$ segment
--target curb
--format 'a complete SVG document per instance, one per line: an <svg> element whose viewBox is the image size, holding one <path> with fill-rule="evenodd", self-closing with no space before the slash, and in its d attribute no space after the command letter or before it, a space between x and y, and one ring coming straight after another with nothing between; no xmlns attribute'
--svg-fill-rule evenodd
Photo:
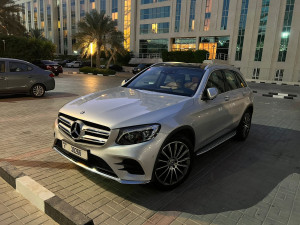
<svg viewBox="0 0 300 225"><path fill-rule="evenodd" d="M300 83L298 82L290 82L286 83L270 81L259 81L248 79L246 79L247 82L256 83L269 84L280 85L285 86L283 85L296 86L300 86Z"/></svg>
<svg viewBox="0 0 300 225"><path fill-rule="evenodd" d="M85 225L92 225L94 224L93 220L63 200L35 181L28 176L21 172L15 167L7 162L3 161L0 164L0 176L19 193L28 200L39 209L55 221L60 224Z"/></svg>
<svg viewBox="0 0 300 225"><path fill-rule="evenodd" d="M278 95L268 94L262 94L262 96L276 98L285 99L289 99L293 100L294 98L295 97L287 96Z"/></svg>

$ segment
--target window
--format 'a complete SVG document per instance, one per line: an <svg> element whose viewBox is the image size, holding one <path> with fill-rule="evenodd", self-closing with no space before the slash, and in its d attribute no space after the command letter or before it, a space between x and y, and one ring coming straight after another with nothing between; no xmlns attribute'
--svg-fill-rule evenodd
<svg viewBox="0 0 300 225"><path fill-rule="evenodd" d="M225 91L225 86L222 73L219 71L215 71L213 72L212 72L208 80L206 85L206 89L208 88L212 88L214 87L218 89L218 93L221 94L219 93L224 93Z"/></svg>
<svg viewBox="0 0 300 225"><path fill-rule="evenodd" d="M221 30L227 30L227 28L228 15L230 0L224 0L223 3L222 19L221 22Z"/></svg>
<svg viewBox="0 0 300 225"><path fill-rule="evenodd" d="M4 61L0 61L0 73L4 73L5 71L5 62Z"/></svg>
<svg viewBox="0 0 300 225"><path fill-rule="evenodd" d="M211 0L206 0L205 15L204 27L204 31L208 31L210 26L211 9L212 5L211 2L212 4Z"/></svg>
<svg viewBox="0 0 300 225"><path fill-rule="evenodd" d="M261 68L254 68L253 71L252 79L259 79L260 69Z"/></svg>
<svg viewBox="0 0 300 225"><path fill-rule="evenodd" d="M227 87L228 85L229 90L232 90L237 89L242 87L241 84L234 73L231 71L226 70L224 71Z"/></svg>
<svg viewBox="0 0 300 225"><path fill-rule="evenodd" d="M280 69L276 71L275 77L275 81L282 81L283 77L284 70L282 69Z"/></svg>
<svg viewBox="0 0 300 225"><path fill-rule="evenodd" d="M166 23L161 23L145 24L141 24L140 27L140 34L158 33L169 33L169 22L164 22Z"/></svg>
<svg viewBox="0 0 300 225"><path fill-rule="evenodd" d="M174 31L177 32L179 32L180 27L180 23L181 9L181 0L177 0L176 5L176 10L175 23L175 27Z"/></svg>
<svg viewBox="0 0 300 225"><path fill-rule="evenodd" d="M242 0L241 12L240 17L239 27L238 34L236 50L235 59L237 61L241 61L243 48L244 39L246 24L247 19L248 7L249 0Z"/></svg>
<svg viewBox="0 0 300 225"><path fill-rule="evenodd" d="M195 8L196 0L191 0L190 6L190 10L189 25L189 31L194 31L195 25Z"/></svg>
<svg viewBox="0 0 300 225"><path fill-rule="evenodd" d="M294 4L295 0L287 0L286 4L286 8L284 20L283 27L281 35L281 39L278 57L278 62L285 62L286 58L287 50L288 48L289 38L291 30L291 26L293 14Z"/></svg>
<svg viewBox="0 0 300 225"><path fill-rule="evenodd" d="M147 19L151 19L162 18L169 17L170 15L170 6L164 6L166 7L149 8L145 9L141 9L140 14L140 19L142 20Z"/></svg>
<svg viewBox="0 0 300 225"><path fill-rule="evenodd" d="M261 61L262 59L262 55L264 44L266 28L268 17L269 6L270 0L263 0L262 5L261 13L260 17L260 21L258 33L256 49L255 56L255 61Z"/></svg>
<svg viewBox="0 0 300 225"><path fill-rule="evenodd" d="M10 62L9 64L10 72L20 72L31 71L32 69L33 68L25 64L16 62Z"/></svg>
<svg viewBox="0 0 300 225"><path fill-rule="evenodd" d="M247 87L247 85L245 81L239 73L234 71L230 71L234 73L239 83L239 87Z"/></svg>
<svg viewBox="0 0 300 225"><path fill-rule="evenodd" d="M141 4L148 4L160 2L169 1L167 0L141 0Z"/></svg>

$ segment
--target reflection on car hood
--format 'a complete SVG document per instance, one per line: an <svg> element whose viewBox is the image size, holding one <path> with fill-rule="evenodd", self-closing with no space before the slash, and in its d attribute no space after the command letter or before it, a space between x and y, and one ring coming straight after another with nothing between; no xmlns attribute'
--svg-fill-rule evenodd
<svg viewBox="0 0 300 225"><path fill-rule="evenodd" d="M142 90L138 90L122 87L118 87L112 89L87 95L77 99L65 105L60 111L61 112L80 119L104 125L113 129L114 128L143 124L154 123L180 110L193 102L191 98L187 97L167 94Z"/></svg>

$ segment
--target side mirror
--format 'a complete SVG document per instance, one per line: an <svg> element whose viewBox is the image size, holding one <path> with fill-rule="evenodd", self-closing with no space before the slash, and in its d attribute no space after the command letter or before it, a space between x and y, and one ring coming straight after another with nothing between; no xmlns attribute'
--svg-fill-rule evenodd
<svg viewBox="0 0 300 225"><path fill-rule="evenodd" d="M213 88L209 88L205 91L207 91L207 99L212 100L217 97L218 93L218 89L214 87Z"/></svg>
<svg viewBox="0 0 300 225"><path fill-rule="evenodd" d="M121 86L122 86L127 83L127 81L130 79L126 79L122 81Z"/></svg>

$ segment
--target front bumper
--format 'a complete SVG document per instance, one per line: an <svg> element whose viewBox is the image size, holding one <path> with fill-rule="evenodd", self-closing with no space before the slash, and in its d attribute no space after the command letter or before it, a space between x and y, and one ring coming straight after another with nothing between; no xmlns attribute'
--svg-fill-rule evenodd
<svg viewBox="0 0 300 225"><path fill-rule="evenodd" d="M105 145L101 146L97 146L89 144L85 144L76 142L59 129L56 122L54 126L55 140L53 147L53 149L66 158L77 165L92 172L113 180L123 184L144 184L151 181L153 168L156 160L157 155L165 137L164 133L159 133L155 138L147 142L133 145L119 145L115 143L119 130L112 130L110 136ZM88 159L87 161L76 156L71 153L64 150L60 144L62 140L76 147L88 151ZM127 160L130 162L136 162L142 169L143 173L135 173L130 171L130 169L125 169L125 165L121 163Z"/></svg>

